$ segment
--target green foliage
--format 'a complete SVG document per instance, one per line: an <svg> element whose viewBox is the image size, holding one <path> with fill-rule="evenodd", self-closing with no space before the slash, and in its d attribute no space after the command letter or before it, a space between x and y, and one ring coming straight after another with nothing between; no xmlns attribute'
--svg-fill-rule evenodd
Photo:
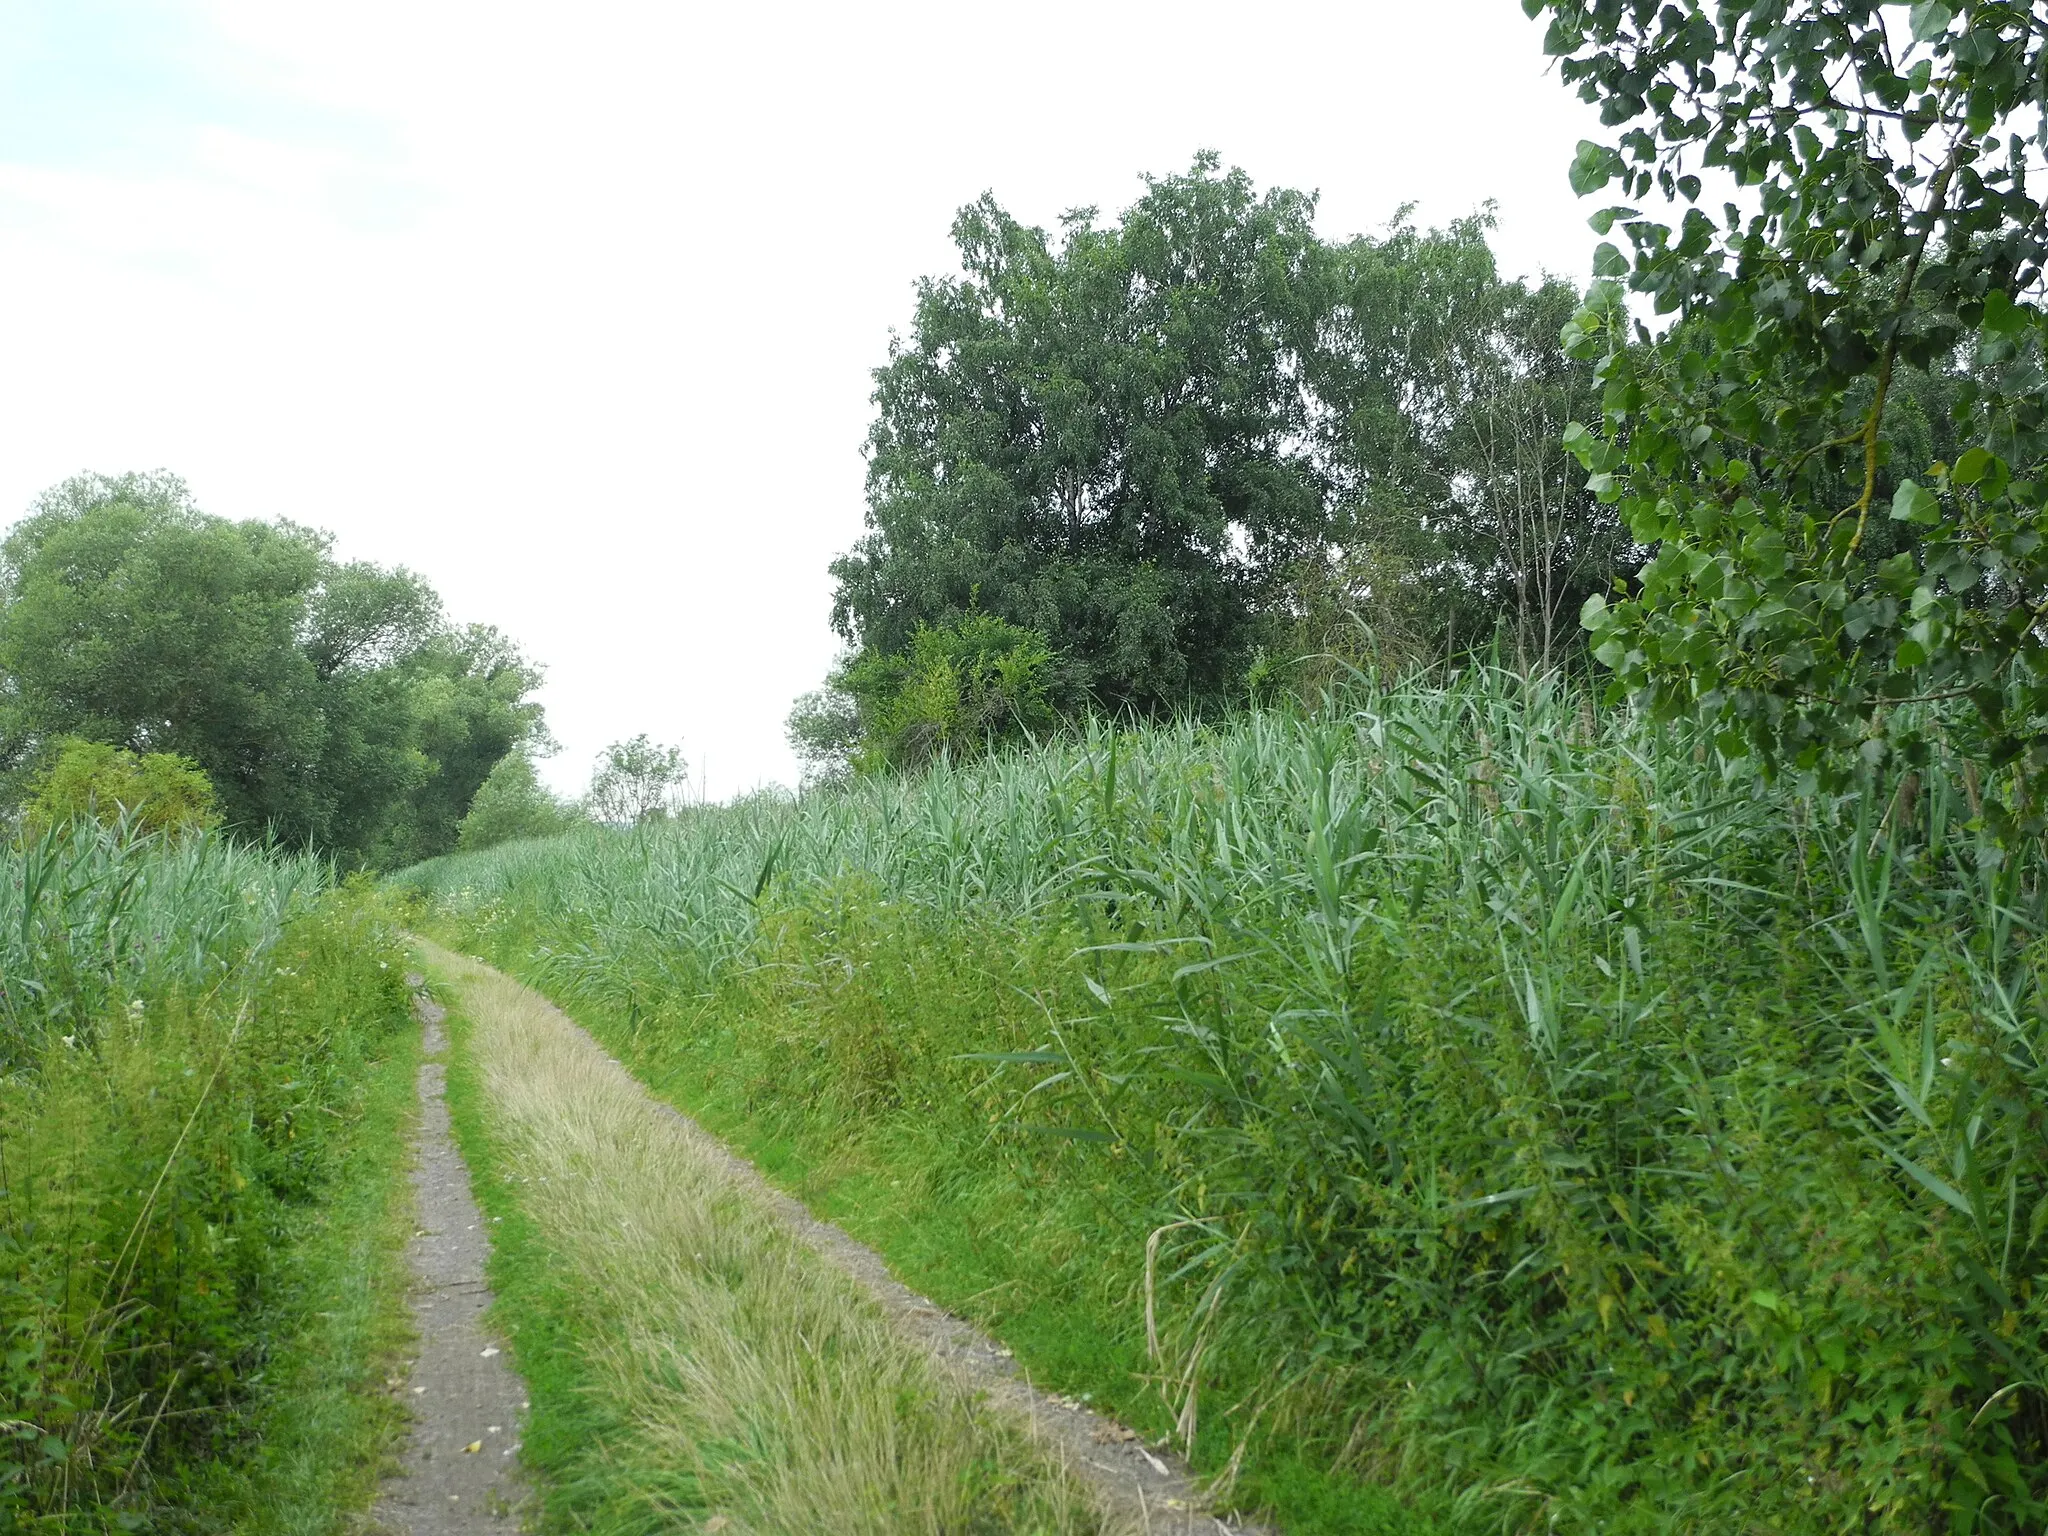
<svg viewBox="0 0 2048 1536"><path fill-rule="evenodd" d="M209 991L239 963L264 952L290 914L302 908L326 881L326 868L315 859L271 856L212 836L122 838L93 822L72 822L0 849L0 1071L19 1072L41 1058L54 1035L90 1042L101 1027L135 999Z"/></svg>
<svg viewBox="0 0 2048 1536"><path fill-rule="evenodd" d="M7 1343L0 1361L0 1527L60 1531L245 1529L270 1490L259 1462L263 1437L283 1434L305 1447L304 1426L278 1426L294 1344L319 1334L312 1311L325 1302L300 1260L352 1151L372 1065L406 1017L401 958L361 891L321 895L317 865L265 857L202 836L126 839L81 822L0 858L6 1075L0 1078L0 1331ZM372 1439L389 1416L347 1414ZM361 1453L360 1439L329 1445L326 1455ZM358 1373L369 1361L333 1360Z"/></svg>
<svg viewBox="0 0 2048 1536"><path fill-rule="evenodd" d="M853 701L862 736L852 762L865 769L922 767L936 757L973 756L1044 733L1058 718L1048 694L1059 663L1043 636L983 613L970 613L937 625L919 625L902 655L867 654L853 660L834 682Z"/></svg>
<svg viewBox="0 0 2048 1536"><path fill-rule="evenodd" d="M136 754L102 744L73 739L59 742L56 759L32 782L23 815L25 829L31 834L82 819L141 832L174 834L206 830L218 825L220 819L210 781L192 760L169 753Z"/></svg>
<svg viewBox="0 0 2048 1536"><path fill-rule="evenodd" d="M542 679L540 669L526 659L510 639L491 626L471 625L441 630L410 658L407 668L412 685L408 701L415 721L416 746L425 763L425 774L398 808L375 851L374 864L393 869L456 847L462 821L495 766L522 750L552 751L540 706L530 698Z"/></svg>
<svg viewBox="0 0 2048 1536"><path fill-rule="evenodd" d="M922 282L911 332L876 375L867 536L836 565L835 627L867 657L907 657L916 631L981 612L1058 640L1046 691L1055 702L1156 715L1235 699L1253 658L1289 625L1295 573L1338 554L1379 559L1421 585L1437 642L1485 641L1505 616L1536 666L1556 661L1579 599L1604 585L1627 549L1616 522L1574 483L1557 438L1586 393L1591 370L1564 357L1556 336L1575 299L1562 285L1502 281L1486 244L1484 217L1424 235L1400 221L1385 239L1327 243L1313 230L1314 199L1282 188L1258 194L1246 176L1202 155L1187 174L1148 180L1145 195L1107 228L1087 209L1067 216L1057 241L1012 219L990 196L963 210L953 226L963 274Z"/></svg>
<svg viewBox="0 0 2048 1536"><path fill-rule="evenodd" d="M1601 211L1594 227L1624 230L1633 258L1604 244L1587 310L1567 330L1573 353L1600 367L1602 413L1572 440L1597 492L1655 552L1632 595L1586 606L1598 657L1665 715L1697 711L1715 723L1718 743L1831 786L1896 750L1918 763L1932 750L1933 719L1907 701L1968 697L1972 713L1938 718L2004 774L1986 810L1998 824L2040 827L2048 685L2040 620L2048 579L2048 420L2043 413L2041 268L2048 255L2048 216L2028 180L2048 41L2030 7L2000 3L1915 3L1902 26L1879 0L1745 0L1626 6L1582 0L1524 0L1529 14L1551 14L1546 47L1619 138L1581 145L1571 178L1583 196L1615 184L1630 205L1656 195L1685 209L1672 223L1625 206ZM1658 333L1629 321L1628 291L1671 320ZM1923 401L1949 407L1930 443Z"/></svg>
<svg viewBox="0 0 2048 1536"><path fill-rule="evenodd" d="M454 847L456 823L497 757L539 730L539 708L527 700L539 676L496 631L447 627L434 593L413 573L333 560L326 536L289 523L231 522L201 514L174 476L78 477L44 495L0 547L0 769L20 775L59 737L73 736L143 755L172 753L192 760L212 782L226 825L242 834L326 849L348 860L404 862Z"/></svg>
<svg viewBox="0 0 2048 1536"><path fill-rule="evenodd" d="M531 757L524 751L515 749L499 759L472 799L458 829L458 846L465 851L476 851L515 839L553 836L569 829L579 821L575 810L559 801L541 781Z"/></svg>
<svg viewBox="0 0 2048 1536"><path fill-rule="evenodd" d="M1245 683L1250 700L1266 706L1288 697L1314 709L1368 671L1397 676L1432 662L1442 642L1428 611L1429 597L1408 566L1385 547L1370 547L1329 560L1307 560L1290 575L1284 618L1273 623L1267 643L1247 671Z"/></svg>
<svg viewBox="0 0 2048 1536"><path fill-rule="evenodd" d="M680 749L656 744L644 732L631 739L613 743L600 755L583 807L595 822L616 826L643 825L667 819L686 776L686 764Z"/></svg>
<svg viewBox="0 0 2048 1536"><path fill-rule="evenodd" d="M825 687L805 693L796 700L786 720L786 737L800 765L803 783L810 786L842 782L852 770L852 762L861 745L862 731L860 705L838 682L836 678Z"/></svg>
<svg viewBox="0 0 2048 1536"><path fill-rule="evenodd" d="M831 1158L860 1147L911 1192L891 1208L917 1234L921 1177L937 1210L966 1187L1002 1192L973 1204L980 1309L1017 1297L1043 1340L1063 1307L1113 1366L1049 1358L1054 1380L1135 1399L1158 1384L1156 1415L1215 1469L1249 1436L1241 1471L1294 1518L1279 1464L1384 1481L1460 1529L2032 1531L2048 1508L2048 1150L2039 866L1991 858L1970 827L1970 779L1952 758L1811 800L1713 752L1709 734L1600 710L1578 689L1475 669L1447 685L1374 682L1322 711L1107 734L800 801L713 811L632 842L594 833L414 870L465 944L508 958L611 1021L620 1047L676 1069L726 1111ZM1148 1292L1158 1354L1144 1357Z"/></svg>
<svg viewBox="0 0 2048 1536"><path fill-rule="evenodd" d="M1367 570L1376 578L1374 626L1421 660L1485 648L1502 630L1519 666L1541 671L1576 659L1573 619L1583 599L1637 562L1621 519L1586 493L1560 440L1567 425L1596 406L1591 367L1563 352L1559 329L1579 306L1575 288L1548 277L1534 286L1501 278L1488 243L1491 210L1441 230L1418 232L1402 214L1382 240L1357 239L1330 250L1337 306L1323 326L1326 342L1308 381L1322 407L1324 450L1332 466L1338 559L1328 562L1332 578ZM1292 583L1283 610L1290 621L1302 612Z"/></svg>

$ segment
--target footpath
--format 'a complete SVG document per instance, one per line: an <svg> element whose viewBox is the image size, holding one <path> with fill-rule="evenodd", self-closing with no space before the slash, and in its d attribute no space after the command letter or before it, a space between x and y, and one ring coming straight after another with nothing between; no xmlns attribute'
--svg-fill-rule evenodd
<svg viewBox="0 0 2048 1536"><path fill-rule="evenodd" d="M674 1529L758 1533L917 1533L1017 1529L1088 1536L1255 1532L1209 1513L1188 1468L1085 1406L1036 1390L1003 1347L897 1281L879 1255L808 1211L684 1114L660 1101L548 1000L479 962L415 940L423 964L459 1016L461 1049L488 1132L486 1178L512 1192L523 1228L542 1235L547 1283L563 1300L551 1327L575 1336L586 1394L602 1403L608 1426L601 1464L629 1501L674 1517ZM487 1232L447 1126L445 1036L440 1008L421 998L430 1062L422 1070L421 1215L413 1252L421 1344L409 1391L418 1416L404 1474L379 1508L380 1519L411 1536L517 1530L522 1491L517 1455L526 1397L512 1368L517 1351L485 1331Z"/></svg>
<svg viewBox="0 0 2048 1536"><path fill-rule="evenodd" d="M418 1349L399 1391L407 1397L413 1416L401 1476L387 1484L374 1514L380 1525L403 1536L471 1536L520 1530L519 1427L528 1401L502 1345L487 1329L483 1317L492 1299L484 1274L490 1248L466 1167L453 1142L446 1092L448 1042L442 1008L425 995L423 977L409 976L425 1038L417 1085L421 1108L413 1181L416 1205L415 1230L406 1252L414 1283L410 1301Z"/></svg>

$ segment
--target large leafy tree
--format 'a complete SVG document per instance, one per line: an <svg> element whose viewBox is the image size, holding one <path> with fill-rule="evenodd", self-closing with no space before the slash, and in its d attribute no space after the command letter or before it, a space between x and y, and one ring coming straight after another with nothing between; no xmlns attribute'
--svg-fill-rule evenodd
<svg viewBox="0 0 2048 1536"><path fill-rule="evenodd" d="M1404 213L1382 239L1355 239L1329 252L1339 287L1309 375L1333 485L1332 536L1367 580L1385 587L1392 573L1409 589L1394 615L1385 601L1362 605L1399 623L1427 625L1433 643L1457 652L1505 633L1523 664L1544 669L1571 657L1578 606L1630 563L1634 550L1615 513L1596 504L1559 441L1568 422L1597 405L1590 366L1567 357L1558 338L1579 302L1577 287L1551 278L1532 285L1502 277L1488 242L1490 211L1426 233L1411 226Z"/></svg>
<svg viewBox="0 0 2048 1536"><path fill-rule="evenodd" d="M1560 284L1525 285L1500 278L1481 216L1426 234L1400 219L1383 238L1327 243L1313 229L1314 199L1285 189L1257 193L1247 177L1203 155L1187 174L1156 179L1113 226L1086 209L1068 216L1057 240L1017 222L986 196L955 221L961 274L922 283L912 329L877 375L866 538L836 565L835 623L863 660L907 665L917 639L986 616L1043 635L1051 647L1046 702L1156 712L1228 698L1267 665L1254 658L1319 648L1361 608L1380 620L1397 608L1432 647L1488 641L1504 617L1532 666L1559 661L1579 600L1610 578L1627 545L1615 516L1588 497L1558 439L1589 387L1590 368L1565 357L1556 336L1578 295Z"/></svg>
<svg viewBox="0 0 2048 1536"><path fill-rule="evenodd" d="M1068 215L1058 245L985 198L962 212L953 227L963 275L922 282L912 331L877 375L878 418L870 435L870 535L836 566L835 626L866 650L904 654L919 628L981 611L1051 637L1065 670L1058 693L1152 712L1224 694L1255 642L1254 617L1270 574L1322 544L1328 490L1301 381L1334 298L1324 247L1312 229L1313 200L1287 190L1258 195L1242 172L1221 173L1210 156L1185 175L1157 179L1115 227L1099 227L1092 209Z"/></svg>
<svg viewBox="0 0 2048 1536"><path fill-rule="evenodd" d="M405 657L396 674L404 680L414 748L424 767L390 819L377 848L376 863L394 867L453 849L474 798L500 761L515 751L547 752L555 749L533 695L543 676L508 637L491 625L441 626Z"/></svg>
<svg viewBox="0 0 2048 1536"><path fill-rule="evenodd" d="M1524 0L1530 14L1549 13L1548 49L1613 132L1611 143L1582 143L1571 176L1581 194L1619 189L1594 225L1623 239L1600 248L1591 303L1569 331L1574 350L1599 366L1603 410L1572 437L1597 492L1655 552L1625 599L1588 605L1597 655L1661 711L1701 711L1721 724L1723 745L1826 780L1895 751L1921 753L1938 724L2008 771L1995 816L2039 821L2048 689L2041 624L2048 615L2048 422L2044 422L2041 282L2048 232L2039 196L2048 33L2037 6L1928 0L1905 7L1861 0Z"/></svg>
<svg viewBox="0 0 2048 1536"><path fill-rule="evenodd" d="M144 754L175 753L198 763L214 786L226 823L244 833L315 845L348 859L396 862L453 847L457 822L496 759L540 727L538 708L528 697L539 677L495 631L450 629L432 590L413 573L333 561L325 535L288 523L232 522L201 513L175 476L78 477L44 496L0 546L0 766L18 777L70 737Z"/></svg>

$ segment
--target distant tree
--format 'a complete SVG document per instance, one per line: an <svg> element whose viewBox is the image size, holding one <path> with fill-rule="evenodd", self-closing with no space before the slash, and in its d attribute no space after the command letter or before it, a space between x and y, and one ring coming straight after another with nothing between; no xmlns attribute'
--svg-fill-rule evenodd
<svg viewBox="0 0 2048 1536"><path fill-rule="evenodd" d="M850 772L862 738L859 702L842 686L837 671L826 687L803 694L795 702L786 720L786 737L800 764L803 783L809 786L841 782Z"/></svg>
<svg viewBox="0 0 2048 1536"><path fill-rule="evenodd" d="M1327 479L1312 447L1313 422L1300 382L1334 298L1308 197L1285 190L1256 195L1248 178L1204 155L1187 175L1155 179L1118 226L1100 227L1089 208L1068 215L1058 247L985 197L961 213L952 229L964 275L921 282L912 332L875 376L878 416L869 438L869 535L836 565L835 627L865 653L903 655L919 629L980 612L1054 638L1060 655L1051 695L1155 712L1227 696L1256 645L1255 618L1269 576L1327 539Z"/></svg>
<svg viewBox="0 0 2048 1536"><path fill-rule="evenodd" d="M539 705L531 698L543 675L504 634L489 625L442 627L408 657L403 669L416 746L428 767L396 809L379 844L378 864L390 869L447 851L457 845L460 824L495 766L522 751L541 756L555 750Z"/></svg>
<svg viewBox="0 0 2048 1536"><path fill-rule="evenodd" d="M475 851L515 839L553 836L570 829L582 820L574 807L559 800L542 783L531 755L517 748L499 759L474 795L459 825L457 846L464 851Z"/></svg>
<svg viewBox="0 0 2048 1536"><path fill-rule="evenodd" d="M309 597L318 585L323 552L316 537L288 525L234 524L201 515L174 476L78 477L44 496L0 546L0 671L9 683L0 702L0 741L16 764L53 738L69 735L144 752L174 751L198 761L212 779L229 823L260 831L268 822L301 839L328 820L316 775L326 736L316 665L299 643Z"/></svg>
<svg viewBox="0 0 2048 1536"><path fill-rule="evenodd" d="M1559 333L1578 308L1578 288L1549 278L1533 286L1501 277L1487 238L1493 223L1490 210L1440 230L1418 231L1401 215L1383 238L1353 240L1332 252L1342 295L1307 383L1321 403L1323 453L1332 467L1333 564L1371 571L1382 587L1394 570L1413 592L1396 605L1432 631L1438 651L1485 646L1501 631L1523 666L1541 670L1581 652L1576 615L1582 601L1634 565L1635 549L1619 517L1592 497L1561 438L1569 422L1597 406L1591 366L1566 356Z"/></svg>
<svg viewBox="0 0 2048 1536"><path fill-rule="evenodd" d="M614 826L639 825L667 818L678 790L686 780L686 764L679 748L657 745L644 733L629 740L613 743L600 755L584 804L592 820Z"/></svg>
<svg viewBox="0 0 2048 1536"><path fill-rule="evenodd" d="M431 588L410 572L333 561L327 536L290 523L232 522L201 513L175 476L80 476L44 495L0 545L0 772L18 780L59 737L77 737L141 754L172 753L192 759L209 777L227 825L246 834L312 844L351 862L402 862L454 846L456 823L495 759L541 725L528 696L539 675L491 631L450 631Z"/></svg>
<svg viewBox="0 0 2048 1536"><path fill-rule="evenodd" d="M101 743L72 739L57 743L54 759L32 779L23 809L23 825L32 832L81 820L95 820L107 826L123 825L136 832L174 834L204 830L220 823L213 788L202 771L188 758L166 753L137 754Z"/></svg>

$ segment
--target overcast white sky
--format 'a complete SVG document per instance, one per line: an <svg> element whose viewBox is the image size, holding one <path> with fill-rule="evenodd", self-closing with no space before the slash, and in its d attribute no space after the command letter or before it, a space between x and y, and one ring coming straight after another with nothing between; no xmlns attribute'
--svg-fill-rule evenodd
<svg viewBox="0 0 2048 1536"><path fill-rule="evenodd" d="M951 269L950 217L983 189L1041 225L1077 204L1117 211L1139 194L1139 173L1180 170L1204 146L1268 183L1319 189L1325 234L1378 230L1404 201L1439 223L1497 199L1505 267L1583 277L1593 243L1565 170L1593 118L1546 70L1539 30L1512 0L1378 0L1220 5L1194 0L710 5L362 0L324 7L267 0L0 0L0 523L70 473L165 467L184 475L204 508L233 518L285 516L333 530L343 555L411 566L436 584L456 617L500 624L549 669L544 701L563 750L548 775L576 790L605 742L642 731L681 745L711 798L794 775L781 721L832 662L827 562L860 534L870 372L909 315L916 276Z"/></svg>

